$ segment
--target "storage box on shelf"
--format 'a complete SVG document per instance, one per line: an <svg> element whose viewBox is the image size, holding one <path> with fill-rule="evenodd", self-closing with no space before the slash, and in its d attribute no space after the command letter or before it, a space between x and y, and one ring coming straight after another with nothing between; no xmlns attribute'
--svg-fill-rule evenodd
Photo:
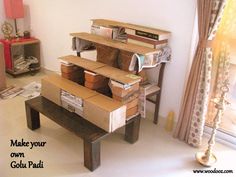
<svg viewBox="0 0 236 177"><path fill-rule="evenodd" d="M24 39L25 38L21 38L19 39L15 39L9 40L1 39L0 42L2 42L4 46L4 54L6 67L6 71L14 76L24 73L28 72L32 72L40 70L40 42L38 39L34 38Z"/></svg>

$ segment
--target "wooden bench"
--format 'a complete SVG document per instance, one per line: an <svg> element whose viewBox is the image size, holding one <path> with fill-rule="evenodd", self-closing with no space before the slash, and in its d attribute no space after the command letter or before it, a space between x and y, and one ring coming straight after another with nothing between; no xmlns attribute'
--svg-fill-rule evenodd
<svg viewBox="0 0 236 177"><path fill-rule="evenodd" d="M27 123L28 128L32 130L38 129L40 126L40 120L39 113L44 115L58 124L67 129L75 133L75 134L83 139L84 147L84 166L91 171L95 170L96 168L100 166L100 141L108 135L109 133L98 127L94 125L78 115L74 113L72 113L41 96L34 98L25 102L26 113ZM130 143L135 143L138 139L139 135L140 119L140 115L128 120L125 126L125 140Z"/></svg>

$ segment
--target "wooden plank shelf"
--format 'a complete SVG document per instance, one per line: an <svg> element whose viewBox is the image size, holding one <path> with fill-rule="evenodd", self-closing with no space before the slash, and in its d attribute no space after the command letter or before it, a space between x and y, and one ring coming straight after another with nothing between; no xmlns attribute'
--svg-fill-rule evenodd
<svg viewBox="0 0 236 177"><path fill-rule="evenodd" d="M111 47L126 51L127 51L140 54L143 55L150 55L154 54L158 52L157 49L147 48L149 47L144 47L142 46L129 43L125 43L115 40L101 36L84 32L80 32L82 33L71 33L70 35L74 37L75 37L92 42L100 44Z"/></svg>
<svg viewBox="0 0 236 177"><path fill-rule="evenodd" d="M64 61L75 65L83 68L87 70L93 71L93 70L97 69L106 65L106 64L86 59L76 56L72 55L70 55L61 57L58 58Z"/></svg>
<svg viewBox="0 0 236 177"><path fill-rule="evenodd" d="M92 19L93 24L96 25L108 27L114 26L112 27L121 27L131 29L137 30L158 35L165 35L170 37L171 33L172 32L167 31L154 28L138 25L127 23L110 20L104 19Z"/></svg>
<svg viewBox="0 0 236 177"><path fill-rule="evenodd" d="M121 70L117 68L112 67L105 64L90 60L79 57L77 56L70 55L61 57L58 58L64 61L78 66L91 71L95 73L99 74L108 78L112 79L121 83L131 85L135 83L140 82L141 78L140 77L129 73L125 71Z"/></svg>
<svg viewBox="0 0 236 177"><path fill-rule="evenodd" d="M131 74L127 72L110 66L106 65L106 66L99 68L95 70L96 73L107 77L111 79L119 82L125 84L132 85L136 83L141 81L141 77L137 76L138 75Z"/></svg>

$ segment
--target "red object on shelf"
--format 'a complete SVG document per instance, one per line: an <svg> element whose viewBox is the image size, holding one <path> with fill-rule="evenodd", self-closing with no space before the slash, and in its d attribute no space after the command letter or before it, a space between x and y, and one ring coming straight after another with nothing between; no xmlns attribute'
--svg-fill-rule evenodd
<svg viewBox="0 0 236 177"><path fill-rule="evenodd" d="M13 68L12 69L13 64L12 66L11 51L11 45L15 43L25 42L30 41L36 40L36 38L30 38L28 39L21 38L17 39L14 39L10 40L0 39L0 42L3 44L4 48L4 53L5 63L6 69L12 70Z"/></svg>
<svg viewBox="0 0 236 177"><path fill-rule="evenodd" d="M24 13L23 0L4 0L5 13L7 18L15 19L19 18L23 18L24 17Z"/></svg>

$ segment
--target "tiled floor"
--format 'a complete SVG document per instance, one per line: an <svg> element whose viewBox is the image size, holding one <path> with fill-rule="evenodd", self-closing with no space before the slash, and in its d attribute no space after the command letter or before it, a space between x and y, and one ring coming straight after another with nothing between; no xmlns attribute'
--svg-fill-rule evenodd
<svg viewBox="0 0 236 177"><path fill-rule="evenodd" d="M205 169L195 161L194 157L196 152L200 151L200 149L193 148L177 140L172 138L171 133L164 131L164 119L161 120L159 125L154 125L150 119L142 119L139 140L136 144L129 144L123 140L123 134L124 130L120 129L103 140L101 144L101 166L92 173L83 166L83 148L82 140L72 133L57 125L48 119L42 116L41 121L41 128L37 130L32 131L27 128L26 123L24 104L25 99L19 96L12 99L0 101L0 177L79 177L137 177L178 176L182 177L197 176L204 176L203 174L194 174L193 169ZM234 170L234 175L227 174L227 176L234 176L236 172L235 160L236 154L236 150L221 144L217 143L214 148L218 159L218 163L210 169L229 170ZM37 162L42 159L44 168L40 169L11 169L10 164L13 160L18 161L22 160L24 162L31 160ZM11 139L20 141L22 138L26 141L46 141L45 147L39 147L31 149L28 147L10 147L10 143ZM26 75L15 79L8 77L8 84L14 84L23 86L33 81L38 80L45 74L40 73L34 76L30 76ZM13 153L24 152L24 158L11 158L9 154ZM226 176L221 174L214 174L214 176ZM204 150L206 146L206 139L204 139L204 145ZM205 176L212 176L211 174L205 174Z"/></svg>

